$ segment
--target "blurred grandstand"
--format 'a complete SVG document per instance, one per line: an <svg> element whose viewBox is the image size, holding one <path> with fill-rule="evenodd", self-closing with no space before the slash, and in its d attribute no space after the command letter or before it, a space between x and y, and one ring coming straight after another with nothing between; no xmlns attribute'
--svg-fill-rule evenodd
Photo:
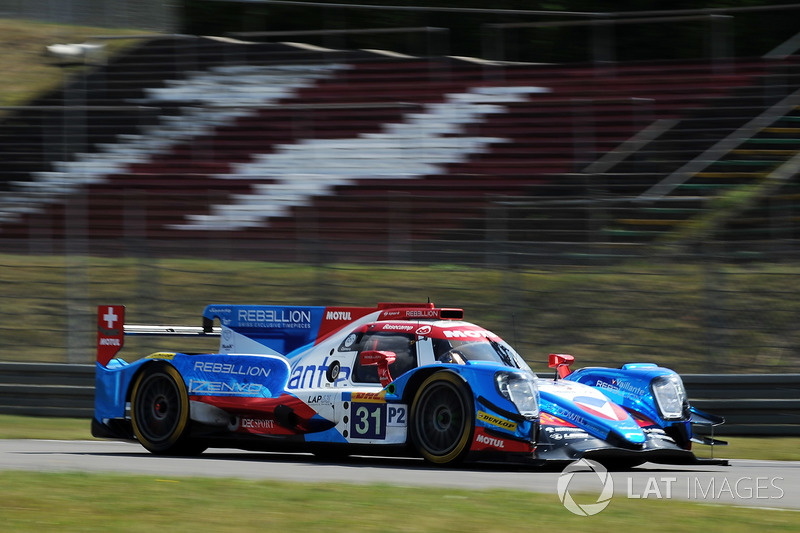
<svg viewBox="0 0 800 533"><path fill-rule="evenodd" d="M798 367L798 174L800 154L800 35L757 55L735 56L713 39L709 57L643 60L613 59L601 38L588 63L541 61L489 53L474 57L448 55L437 28L412 27L207 37L162 33L140 35L122 54L72 56L62 62L64 85L0 114L0 311L0 358L7 360L92 362L95 305L111 301L129 304L134 323L190 323L209 302L372 305L379 300L418 298L466 308L470 318L509 338L539 365L549 351L571 351L584 363L614 365L637 360L656 360L684 372L789 371ZM374 34L406 35L415 49L331 44ZM250 259L257 261L172 261L171 258ZM110 44L108 36L85 40L71 44ZM664 17L683 23L684 14Z"/></svg>
<svg viewBox="0 0 800 533"><path fill-rule="evenodd" d="M540 256L612 257L648 254L661 245L716 243L721 250L763 254L796 252L800 219L797 176L800 162L800 58L792 51L763 57L581 64L521 63L443 56L410 56L382 50L339 50L295 43L167 35L142 37L136 46L106 63L73 68L62 87L6 114L0 125L0 243L5 251L64 252L75 240L90 254L125 255L144 247L150 255L305 260L324 252L328 261L482 262L487 241L502 248L514 262L535 264Z"/></svg>

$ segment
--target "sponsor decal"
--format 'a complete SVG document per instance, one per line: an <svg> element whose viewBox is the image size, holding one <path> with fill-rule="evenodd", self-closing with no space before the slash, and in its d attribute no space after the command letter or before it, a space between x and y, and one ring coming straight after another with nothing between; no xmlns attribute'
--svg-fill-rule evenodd
<svg viewBox="0 0 800 533"><path fill-rule="evenodd" d="M335 395L331 394L319 394L315 395L309 395L306 401L306 404L311 405L333 405Z"/></svg>
<svg viewBox="0 0 800 533"><path fill-rule="evenodd" d="M590 414L603 419L617 421L622 421L627 419L628 415L626 411L614 403L602 398L586 396L575 396L573 401L579 408Z"/></svg>
<svg viewBox="0 0 800 533"><path fill-rule="evenodd" d="M487 445L494 448L503 449L505 441L501 439L493 437L483 434L478 434L475 439L477 443Z"/></svg>
<svg viewBox="0 0 800 533"><path fill-rule="evenodd" d="M326 374L331 360L331 356L326 356L321 365L310 364L306 365L300 365L293 368L286 388L291 390L309 388L321 388L324 380L326 380ZM350 367L341 365L339 376L333 384L335 386L340 383L349 380L351 372Z"/></svg>
<svg viewBox="0 0 800 533"><path fill-rule="evenodd" d="M347 321L352 321L351 314L349 311L328 311L326 314L326 320Z"/></svg>
<svg viewBox="0 0 800 533"><path fill-rule="evenodd" d="M506 439L487 433L484 429L477 427L475 431L475 435L471 449L475 451L497 450L498 451L518 453L531 453L535 446L530 442L511 439Z"/></svg>
<svg viewBox="0 0 800 533"><path fill-rule="evenodd" d="M474 339L496 337L488 331L482 330L443 330L445 338L466 339Z"/></svg>
<svg viewBox="0 0 800 533"><path fill-rule="evenodd" d="M347 336L343 344L345 348L351 348L355 343L358 337L359 336L355 333L351 333L351 334Z"/></svg>
<svg viewBox="0 0 800 533"><path fill-rule="evenodd" d="M146 356L146 360L147 359L173 360L176 354L173 352L157 352Z"/></svg>
<svg viewBox="0 0 800 533"><path fill-rule="evenodd" d="M242 418L240 421L240 428L246 430L267 430L274 429L275 425L274 420L258 418Z"/></svg>
<svg viewBox="0 0 800 533"><path fill-rule="evenodd" d="M438 314L437 310L430 309L428 310L408 310L405 315L410 318L437 318Z"/></svg>
<svg viewBox="0 0 800 533"><path fill-rule="evenodd" d="M571 423L549 413L542 412L540 415L540 423L542 426L562 426L574 428L575 426ZM552 428L546 428L549 430Z"/></svg>
<svg viewBox="0 0 800 533"><path fill-rule="evenodd" d="M373 393L371 392L353 392L351 395L351 400L354 402L360 401L361 402L385 402L386 391L382 390L382 391Z"/></svg>
<svg viewBox="0 0 800 533"><path fill-rule="evenodd" d="M550 439L557 440L585 439L592 437L586 432L578 429L573 426L569 427L564 427L548 426L543 429Z"/></svg>
<svg viewBox="0 0 800 533"><path fill-rule="evenodd" d="M410 332L417 326L410 324L383 324L380 329L383 331L406 331Z"/></svg>
<svg viewBox="0 0 800 533"><path fill-rule="evenodd" d="M114 357L122 347L124 342L124 318L125 310L124 306L98 306L97 339L97 360L100 364L105 365Z"/></svg>
<svg viewBox="0 0 800 533"><path fill-rule="evenodd" d="M557 404L545 400L541 400L541 409L546 411L560 420L567 421L579 426L582 426L591 430L597 430L599 435L608 431L597 424L590 421L586 418L573 411L567 409Z"/></svg>
<svg viewBox="0 0 800 533"><path fill-rule="evenodd" d="M243 365L237 365L229 363L208 362L196 361L194 367L194 371L218 374L226 374L240 376L261 377L268 378L272 369L267 369L257 366L249 366L245 368Z"/></svg>
<svg viewBox="0 0 800 533"><path fill-rule="evenodd" d="M431 326L430 325L427 325L420 327L415 331L416 335L421 336L425 336L430 334L432 330Z"/></svg>
<svg viewBox="0 0 800 533"><path fill-rule="evenodd" d="M306 329L311 328L312 316L311 310L305 309L283 309L261 308L239 308L237 318L239 327L260 328L283 328Z"/></svg>
<svg viewBox="0 0 800 533"><path fill-rule="evenodd" d="M539 423L543 426L561 426L574 428L575 424L570 423L563 419L549 413L543 413L545 412L539 414Z"/></svg>
<svg viewBox="0 0 800 533"><path fill-rule="evenodd" d="M646 395L648 391L641 387L636 386L627 381L617 379L613 379L610 383L601 379L598 379L596 383L596 387L618 393L624 395L638 397Z"/></svg>
<svg viewBox="0 0 800 533"><path fill-rule="evenodd" d="M516 431L518 426L517 422L513 422L490 414L483 411L478 411L477 416L478 420L491 425L510 431Z"/></svg>
<svg viewBox="0 0 800 533"><path fill-rule="evenodd" d="M236 396L256 396L267 390L261 384L218 381L212 381L193 378L189 380L189 393L215 393Z"/></svg>

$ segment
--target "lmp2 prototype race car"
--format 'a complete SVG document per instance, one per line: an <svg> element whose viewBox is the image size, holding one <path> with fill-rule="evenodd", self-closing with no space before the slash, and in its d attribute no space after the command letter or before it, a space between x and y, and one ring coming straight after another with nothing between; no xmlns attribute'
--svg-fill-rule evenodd
<svg viewBox="0 0 800 533"><path fill-rule="evenodd" d="M712 444L723 442L693 436L692 423L715 425L723 420L691 408L680 377L674 371L651 364L627 364L620 369L588 368L570 373L571 355L550 354L553 378L537 377L522 357L508 344L492 332L463 320L462 309L436 307L432 304L380 303L375 308L260 305L209 305L204 310L202 327L126 325L124 305L99 306L95 409L91 433L97 437L136 440L153 454L196 455L211 447L231 447L248 450L308 452L331 457L351 455L420 456L433 464L448 465L467 460L517 460L539 464L588 458L631 465L647 462L690 463L701 461L691 452L692 442ZM127 335L220 336L219 353L157 352L130 363L116 356Z"/></svg>

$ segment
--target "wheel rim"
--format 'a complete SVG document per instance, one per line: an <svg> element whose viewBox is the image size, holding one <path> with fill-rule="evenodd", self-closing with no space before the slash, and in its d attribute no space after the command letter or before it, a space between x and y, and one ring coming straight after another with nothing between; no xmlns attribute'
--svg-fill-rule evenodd
<svg viewBox="0 0 800 533"><path fill-rule="evenodd" d="M466 407L462 396L452 383L443 382L427 389L419 399L417 416L415 417L416 431L420 444L431 454L435 456L443 456L453 451L459 444L463 436L467 422L465 415Z"/></svg>
<svg viewBox="0 0 800 533"><path fill-rule="evenodd" d="M159 443L167 440L174 435L181 419L181 406L180 393L176 384L172 379L165 375L158 374L147 377L142 383L139 388L134 408L138 428L144 438L153 443Z"/></svg>

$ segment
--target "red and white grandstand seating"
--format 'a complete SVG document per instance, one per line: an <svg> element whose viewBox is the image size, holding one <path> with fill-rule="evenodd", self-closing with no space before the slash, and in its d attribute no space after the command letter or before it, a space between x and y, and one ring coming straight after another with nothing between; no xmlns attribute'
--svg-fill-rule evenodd
<svg viewBox="0 0 800 533"><path fill-rule="evenodd" d="M293 238L313 224L315 238L357 240L367 231L386 235L401 222L410 237L425 239L457 233L485 215L495 197L571 194L569 178L658 119L686 119L759 84L772 65L760 60L744 61L719 72L706 62L617 65L613 69L582 65L499 65L454 58L403 58L363 52L320 52L287 45L244 44L202 39L162 39L148 43L85 78L80 98L90 111L71 115L78 124L58 129L62 114L17 116L0 125L0 136L26 132L16 147L6 146L6 163L0 163L0 240L29 235L32 227L58 237L77 197L85 206L89 237L114 238L138 232L151 239L200 239L217 234L230 238ZM630 169L618 169L605 183L624 194L653 185L664 173L640 172L633 187ZM80 88L77 83L35 104L62 105ZM183 57L164 52L184 50ZM48 135L44 120L54 126Z"/></svg>

